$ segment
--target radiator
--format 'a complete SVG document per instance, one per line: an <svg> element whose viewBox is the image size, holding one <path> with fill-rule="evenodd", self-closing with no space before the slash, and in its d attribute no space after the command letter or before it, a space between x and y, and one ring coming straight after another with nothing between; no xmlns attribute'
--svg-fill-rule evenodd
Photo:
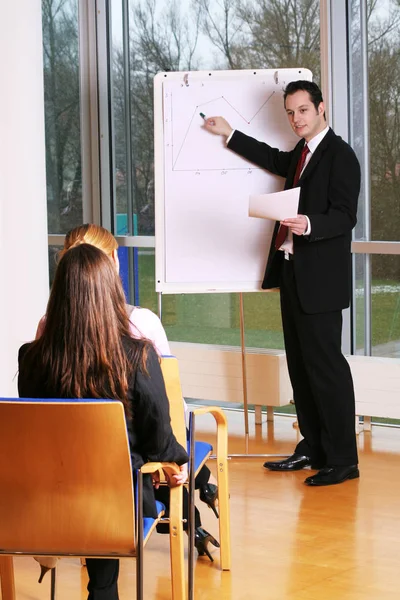
<svg viewBox="0 0 400 600"><path fill-rule="evenodd" d="M347 358L351 368L354 382L356 402L356 414L361 415L387 418L400 419L400 359L363 356L349 356Z"/></svg>
<svg viewBox="0 0 400 600"><path fill-rule="evenodd" d="M242 361L240 348L235 347L179 342L170 342L172 353L178 358L183 392L184 397L219 402L243 403ZM400 419L400 359L358 356L347 356L354 380L356 402L356 414L360 415ZM287 369L285 353L281 350L249 348L246 352L246 363L248 403L258 406L276 407L288 404L293 397Z"/></svg>
<svg viewBox="0 0 400 600"><path fill-rule="evenodd" d="M219 402L243 403L242 360L240 347L223 346L178 342L170 342L171 351L178 359L183 393L184 397ZM261 406L282 406L288 404L292 397L292 390L289 380L285 353L281 350L252 349L246 349L246 366L248 403Z"/></svg>

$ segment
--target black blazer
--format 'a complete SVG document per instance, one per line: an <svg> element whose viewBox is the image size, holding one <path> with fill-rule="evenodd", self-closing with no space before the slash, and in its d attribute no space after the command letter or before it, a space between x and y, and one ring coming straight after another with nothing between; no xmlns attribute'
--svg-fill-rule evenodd
<svg viewBox="0 0 400 600"><path fill-rule="evenodd" d="M148 375L139 370L132 371L128 384L128 398L131 407L132 419L127 419L127 425L133 469L138 469L146 462L175 462L179 465L185 464L189 460L185 449L178 443L172 431L169 410L169 403L166 393L164 381L158 357L155 351L151 345L148 352L146 368ZM18 389L20 397L41 398L60 398L59 390L48 385L46 379L46 374L41 364L30 365L25 360L26 353L31 344L25 344L20 348L18 359L19 364ZM151 476L145 475L143 479L143 504L144 516L156 518L157 514ZM130 344L130 339L123 338L124 348L129 358Z"/></svg>
<svg viewBox="0 0 400 600"><path fill-rule="evenodd" d="M303 311L310 314L340 310L349 306L351 278L351 232L356 223L357 205L360 188L360 167L356 155L350 146L329 129L304 170L299 182L300 188L299 213L309 216L312 233L308 236L293 236L294 248L294 268L298 295ZM303 138L290 153L280 151L256 140L236 130L228 144L229 148L259 166L286 179L285 189L292 188L296 168L304 143ZM264 289L279 287L281 270L284 258L284 252L275 250L274 243L280 223L276 223L270 249L262 287Z"/></svg>

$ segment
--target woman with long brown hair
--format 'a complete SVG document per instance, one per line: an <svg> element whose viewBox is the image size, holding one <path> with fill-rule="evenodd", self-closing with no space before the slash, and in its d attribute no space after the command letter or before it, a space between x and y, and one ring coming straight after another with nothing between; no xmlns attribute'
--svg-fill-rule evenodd
<svg viewBox="0 0 400 600"><path fill-rule="evenodd" d="M186 463L188 459L186 451L177 442L170 426L169 405L157 354L148 340L132 338L121 283L115 268L104 252L88 244L81 244L67 251L58 265L49 300L42 332L38 339L21 347L19 353L18 389L20 397L59 398L110 398L121 401L125 408L133 468L138 468L148 461L171 461L181 465L181 474L175 477L175 484L182 484L187 478ZM89 576L88 600L118 600L117 584L119 561L114 559L86 559ZM156 513L152 480L147 478L144 493L144 515L155 517Z"/></svg>
<svg viewBox="0 0 400 600"><path fill-rule="evenodd" d="M105 228L94 224L83 224L71 230L66 234L63 248L58 255L60 260L70 249L83 244L91 244L104 252L115 267L119 273L118 244L114 236ZM135 338L144 338L151 341L160 356L172 354L169 345L165 331L158 316L148 309L126 304L129 321L130 335ZM218 496L217 482L205 464L197 475L195 481L195 486L199 491L200 500L211 507L218 519L216 504ZM212 535L202 527L201 519L199 510L195 506L195 545L200 555L207 554L211 561L212 559L207 547L209 543L217 547L218 543ZM169 501L169 490L161 487L156 493L158 498L168 509ZM43 330L46 317L43 317L39 324L36 335L36 340L40 337ZM169 531L168 525L158 525L157 529L161 534ZM188 513L188 497L184 492L184 514ZM52 564L51 560L47 559L48 565ZM39 559L42 565L43 559Z"/></svg>

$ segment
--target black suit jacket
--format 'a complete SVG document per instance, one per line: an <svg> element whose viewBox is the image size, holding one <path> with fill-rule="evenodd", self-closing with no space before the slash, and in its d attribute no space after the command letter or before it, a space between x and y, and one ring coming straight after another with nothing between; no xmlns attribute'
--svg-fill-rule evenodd
<svg viewBox="0 0 400 600"><path fill-rule="evenodd" d="M351 267L350 253L351 232L356 223L357 205L360 186L360 166L353 149L330 129L329 129L304 170L298 184L301 188L298 213L309 216L312 233L308 236L293 236L294 248L294 267L298 296L303 310L310 314L340 310L349 306L350 299ZM229 148L259 166L286 179L285 189L292 188L296 168L304 143L303 138L291 152L283 152L258 141L236 130L228 144ZM276 223L270 249L262 287L264 289L279 287L284 255L282 251L276 251L274 243L280 223Z"/></svg>

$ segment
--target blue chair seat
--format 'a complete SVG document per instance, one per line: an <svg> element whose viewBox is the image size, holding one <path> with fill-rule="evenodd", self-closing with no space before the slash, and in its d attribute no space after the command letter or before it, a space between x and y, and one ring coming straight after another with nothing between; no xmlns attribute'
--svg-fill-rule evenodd
<svg viewBox="0 0 400 600"><path fill-rule="evenodd" d="M208 457L213 450L213 446L208 443L200 441L195 441L195 446L194 459L195 463L194 465L195 473L197 473L199 469ZM187 451L190 456L190 444L188 440L187 445Z"/></svg>
<svg viewBox="0 0 400 600"><path fill-rule="evenodd" d="M145 540L147 536L151 530L155 522L159 521L158 520L150 517L144 517L143 520L143 536ZM156 501L156 507L158 518L160 518L165 512L165 505L158 501Z"/></svg>

